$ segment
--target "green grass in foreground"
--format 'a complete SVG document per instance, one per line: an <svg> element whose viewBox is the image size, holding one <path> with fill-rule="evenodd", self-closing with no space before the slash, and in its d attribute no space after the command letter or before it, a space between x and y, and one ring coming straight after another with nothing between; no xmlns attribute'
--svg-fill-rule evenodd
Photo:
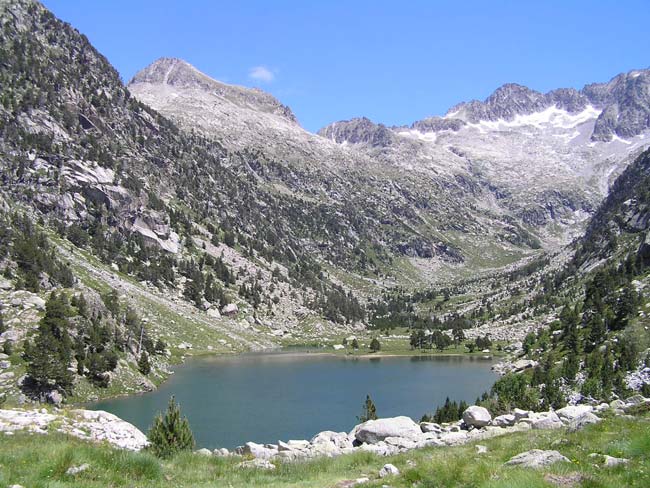
<svg viewBox="0 0 650 488"><path fill-rule="evenodd" d="M377 487L385 484L394 487L517 487L526 488L560 486L605 487L650 487L650 420L647 415L635 419L611 418L577 433L563 431L532 431L479 442L489 448L486 454L477 455L474 445L445 448L429 448L387 458L361 453L331 459L323 458L308 462L279 464L275 472L236 468L241 458L207 458L189 453L180 455L169 461L161 461L147 453L133 453L91 444L60 435L34 435L20 434L0 437L0 487L20 484L29 488L52 487L243 487L254 486L291 487L334 487L343 481L368 476L372 481L362 486ZM503 463L516 454L533 448L558 450L572 461L541 470L505 467ZM598 467L589 454L593 452L629 458L631 464L614 468ZM402 473L397 477L378 479L377 472L387 461L395 464ZM89 463L89 469L74 476L66 475L68 467Z"/></svg>

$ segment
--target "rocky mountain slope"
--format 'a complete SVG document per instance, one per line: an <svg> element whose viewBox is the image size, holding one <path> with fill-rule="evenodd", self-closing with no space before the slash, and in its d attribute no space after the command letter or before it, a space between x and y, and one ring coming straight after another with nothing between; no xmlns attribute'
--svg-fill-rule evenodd
<svg viewBox="0 0 650 488"><path fill-rule="evenodd" d="M337 122L322 129L319 134L340 144L351 144L369 154L409 171L443 173L451 168L468 172L473 180L490 189L497 206L511 212L523 222L541 230L542 240L560 224L570 232L594 210L615 178L643 148L648 147L648 88L650 84L650 70L638 70L618 75L608 83L587 85L583 90L559 89L543 94L517 84L508 84L499 88L483 102L473 101L456 105L443 117L433 117L415 122L409 127L386 127L365 119Z"/></svg>
<svg viewBox="0 0 650 488"><path fill-rule="evenodd" d="M611 181L646 144L645 112L648 74L642 71L621 75L608 84L591 85L580 92L560 90L543 95L515 85L505 85L486 101L460 105L444 117L423 120L408 128L386 127L364 119L333 124L316 135L302 129L290 109L263 91L219 83L181 60L162 58L136 75L127 88L107 60L78 32L32 0L0 2L0 248L2 340L10 345L0 386L12 398L19 398L29 343L43 327L43 305L53 290L63 308L70 304L69 337L78 347L69 365L76 368L75 388L84 398L105 394L105 382L124 392L149 388L165 377L167 364L190 350L232 352L270 347L287 338L303 344L364 328L382 308L378 293L401 286L416 291L428 285L482 288L484 282L465 279L495 275L507 280L517 265L565 241L596 208ZM151 357L152 378L143 365L143 345ZM484 303L511 296L492 290ZM467 310L484 308L476 295ZM170 346L155 349L158 338Z"/></svg>

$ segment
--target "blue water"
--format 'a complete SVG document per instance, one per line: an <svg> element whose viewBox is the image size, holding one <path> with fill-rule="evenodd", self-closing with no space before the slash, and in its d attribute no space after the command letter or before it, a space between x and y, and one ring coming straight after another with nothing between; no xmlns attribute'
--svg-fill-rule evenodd
<svg viewBox="0 0 650 488"><path fill-rule="evenodd" d="M484 391L488 390L497 377L490 369L491 361L479 358L434 356L358 358L312 354L293 354L271 353L195 359L177 368L175 374L155 392L95 403L91 408L109 411L130 422L146 432L157 412L165 409L170 396L174 395L191 424L198 446L211 448L222 447L231 448L249 441L268 443L291 439L309 439L318 432L325 430L348 431L356 424L367 393L371 395L380 417L407 415L417 421L425 413L431 412L447 398L472 402Z"/></svg>

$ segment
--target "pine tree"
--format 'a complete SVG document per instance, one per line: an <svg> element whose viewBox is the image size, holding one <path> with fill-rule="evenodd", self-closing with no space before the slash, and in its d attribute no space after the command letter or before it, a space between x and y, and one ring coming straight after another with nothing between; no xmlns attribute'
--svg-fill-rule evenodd
<svg viewBox="0 0 650 488"><path fill-rule="evenodd" d="M371 352L377 352L381 349L381 345L378 339L377 338L373 338L370 344L370 348Z"/></svg>
<svg viewBox="0 0 650 488"><path fill-rule="evenodd" d="M189 422L186 417L181 417L180 407L173 396L170 399L167 410L164 416L160 413L155 419L148 433L148 438L150 442L150 449L156 456L167 458L172 456L178 452L193 449L195 445L194 437L190 427Z"/></svg>
<svg viewBox="0 0 650 488"><path fill-rule="evenodd" d="M369 394L367 396L363 407L361 416L357 417L361 423L365 422L369 420L376 420L377 418L376 407Z"/></svg>
<svg viewBox="0 0 650 488"><path fill-rule="evenodd" d="M37 391L42 392L54 389L58 389L66 393L71 393L73 377L68 368L70 364L72 347L70 338L67 331L68 325L68 304L64 295L57 296L53 291L47 302L45 315L39 324L37 334L33 343L28 343L25 352L28 378Z"/></svg>
<svg viewBox="0 0 650 488"><path fill-rule="evenodd" d="M139 360L138 361L138 368L141 373L146 376L147 375L151 372L151 367L149 359L149 357L146 351L143 351L140 356Z"/></svg>
<svg viewBox="0 0 650 488"><path fill-rule="evenodd" d="M6 327L4 324L2 310L0 310L0 334L4 333L6 331Z"/></svg>
<svg viewBox="0 0 650 488"><path fill-rule="evenodd" d="M357 339L355 337L352 341L351 345L353 349L358 350L359 348L359 344Z"/></svg>

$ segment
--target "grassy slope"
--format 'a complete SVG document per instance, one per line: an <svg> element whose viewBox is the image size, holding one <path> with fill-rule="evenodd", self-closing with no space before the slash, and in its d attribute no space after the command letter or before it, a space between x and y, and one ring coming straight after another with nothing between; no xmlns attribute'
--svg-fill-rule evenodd
<svg viewBox="0 0 650 488"><path fill-rule="evenodd" d="M650 486L650 419L647 414L633 419L611 418L577 433L568 433L564 430L525 432L480 442L488 447L488 453L477 455L474 445L445 448L427 448L383 459L367 452L330 459L325 458L303 463L278 464L278 469L269 472L235 467L241 458L210 458L189 454L180 455L170 461L162 462L146 453L132 453L94 445L58 435L44 436L21 434L3 438L0 444L0 486L10 486L16 482L32 488L45 487L206 487L223 486L326 487L339 486L342 481L368 476L372 481L362 486L425 487L530 487L558 486L549 482L549 474L565 482L575 478L581 480L574 486L597 487ZM571 463L559 464L540 470L504 467L503 463L516 454L533 448L558 450L570 459ZM589 454L594 453L630 458L630 465L614 468L600 468ZM401 475L380 480L376 474L386 461L394 464L401 470ZM65 475L68 467L89 463L90 469L75 476Z"/></svg>

